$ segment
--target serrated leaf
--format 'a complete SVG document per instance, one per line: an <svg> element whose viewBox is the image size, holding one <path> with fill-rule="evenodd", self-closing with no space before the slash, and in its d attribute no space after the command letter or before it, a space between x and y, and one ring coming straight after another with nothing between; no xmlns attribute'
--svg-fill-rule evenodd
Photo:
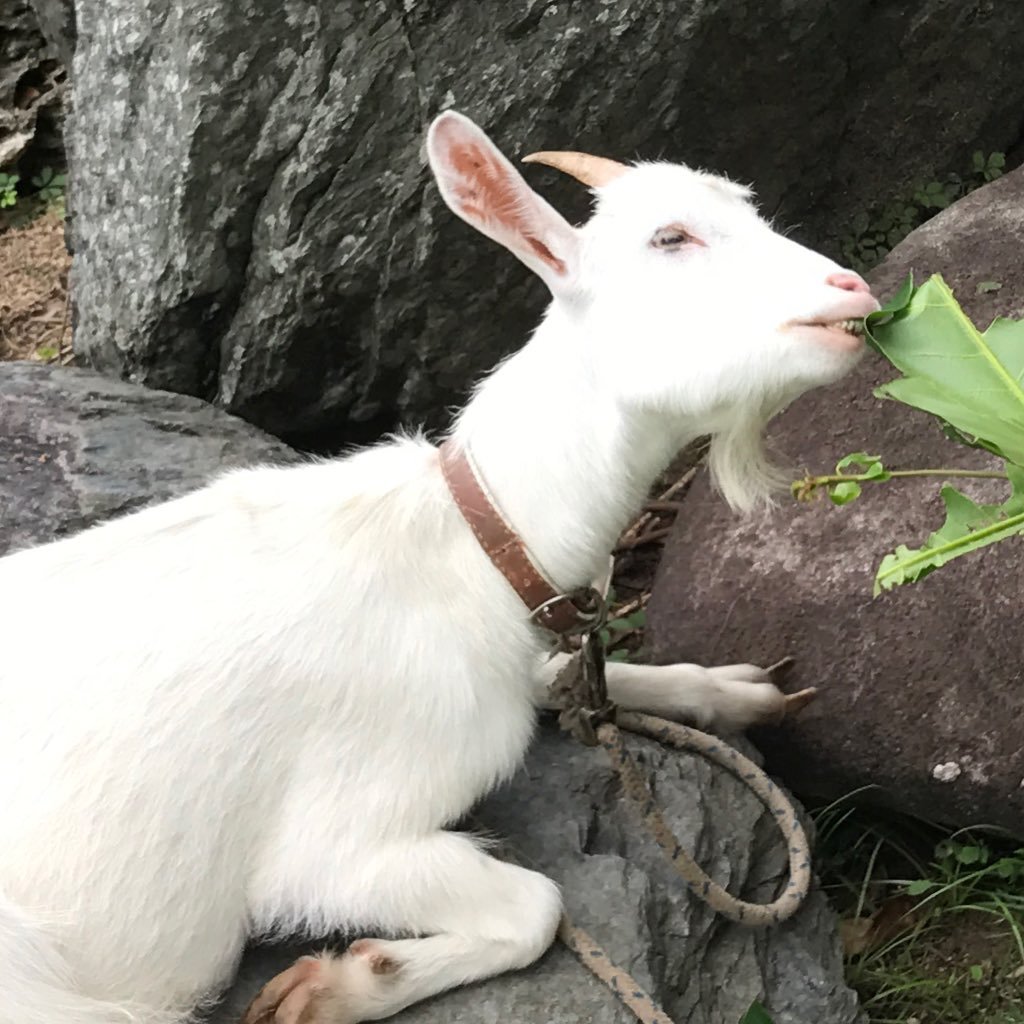
<svg viewBox="0 0 1024 1024"><path fill-rule="evenodd" d="M1001 540L1024 534L1024 468L1007 464L1006 469L1012 490L1010 497L1000 504L980 505L953 487L944 486L941 495L946 507L946 519L941 528L930 536L921 548L913 550L902 544L883 559L877 571L874 590L875 596L897 585L918 580L949 561Z"/></svg>
<svg viewBox="0 0 1024 1024"><path fill-rule="evenodd" d="M942 278L936 275L915 291L904 305L894 310L887 306L888 320L879 313L867 317L867 328L873 345L905 375L875 390L877 396L892 398L937 416L970 442L1019 465L1024 465L1024 323L997 318L984 333L979 332L956 302Z"/></svg>
<svg viewBox="0 0 1024 1024"><path fill-rule="evenodd" d="M828 485L828 494L831 501L838 506L842 506L850 503L857 499L861 493L861 487L859 483L855 481L844 481Z"/></svg>

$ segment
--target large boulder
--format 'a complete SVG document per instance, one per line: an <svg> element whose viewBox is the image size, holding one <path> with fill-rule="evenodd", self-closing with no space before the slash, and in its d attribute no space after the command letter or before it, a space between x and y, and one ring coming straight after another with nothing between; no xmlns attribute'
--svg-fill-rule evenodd
<svg viewBox="0 0 1024 1024"><path fill-rule="evenodd" d="M759 739L772 765L802 794L830 798L870 785L878 798L900 809L959 825L994 823L1024 837L1024 779L1019 712L1024 685L1024 635L1019 585L1024 576L1024 543L1010 540L956 560L921 582L872 598L873 575L882 556L899 542L920 543L944 518L936 480L867 487L861 499L844 509L785 501L772 517L733 519L703 478L687 496L657 578L649 614L655 660L772 661L787 653L797 657L793 685L819 685L823 695L798 721ZM900 244L872 277L877 294L887 297L911 270L919 282L936 271L944 276L972 319L983 328L996 316L1024 317L1024 269L1018 247L1024 227L1024 171L1017 171L958 202ZM988 467L986 455L948 442L933 419L904 406L872 398L872 388L899 375L884 359L868 357L849 379L799 399L771 428L772 443L799 469L825 474L848 451L879 452L890 467ZM998 485L965 482L962 489L976 496L1001 494Z"/></svg>
<svg viewBox="0 0 1024 1024"><path fill-rule="evenodd" d="M248 424L192 397L149 390L137 385L107 379L94 372L32 363L0 362L0 554L65 536L102 520L195 489L226 468L253 463L286 461L296 456L285 445Z"/></svg>
<svg viewBox="0 0 1024 1024"><path fill-rule="evenodd" d="M775 1024L851 1024L864 1021L854 994L845 986L834 917L822 892L814 891L796 917L779 928L752 930L717 917L688 894L615 785L604 750L583 748L548 722L514 782L485 803L474 822L503 837L522 862L555 878L562 885L569 912L666 1010L676 1024L737 1024L755 997L770 1009ZM697 757L684 756L645 740L629 741L680 840L731 890L761 901L770 901L786 871L787 852L771 816L742 784ZM451 993L405 1012L398 1020L412 1024L540 1024L635 1024L634 1016L559 943L536 966ZM260 986L299 955L323 946L312 942L289 947L253 949L244 961L237 982L210 1024L233 1024Z"/></svg>
<svg viewBox="0 0 1024 1024"><path fill-rule="evenodd" d="M62 102L65 84L65 74L57 49L45 40L30 0L6 0L0 10L0 169L9 169L33 144L36 151L36 165L46 160L59 163L61 156Z"/></svg>
<svg viewBox="0 0 1024 1024"><path fill-rule="evenodd" d="M74 114L69 134L74 214L76 352L95 367L148 385L206 397L279 435L316 444L375 436L398 420L438 422L480 372L522 342L545 297L517 263L442 210L420 153L426 124L443 107L455 105L481 122L515 156L531 149L577 147L618 156L662 157L711 166L756 183L768 211L802 224L802 235L820 242L845 233L848 218L940 171L964 168L974 144L1005 151L1017 143L1024 92L1024 6L925 0L890 6L869 0L773 0L769 2L644 0L594 4L412 0L391 4L335 0L215 0L196 5L154 0L78 0ZM543 169L529 172L571 216L586 210L584 190ZM50 21L69 20L67 0L37 0Z"/></svg>
<svg viewBox="0 0 1024 1024"><path fill-rule="evenodd" d="M851 1024L861 1021L853 994L844 986L834 918L821 892L814 892L794 920L775 930L749 930L724 922L690 897L623 801L602 751L581 748L549 723L514 783L485 804L479 820L510 841L517 855L560 880L574 915L666 1006L680 1024L735 1024L755 996L772 1007L776 1024ZM104 518L181 494L230 465L287 461L293 453L250 426L195 399L102 379L92 372L23 364L0 364L0 552L64 536ZM733 891L764 902L772 898L786 871L787 853L770 816L743 785L700 760L638 740L632 743L682 841ZM623 1024L633 1019L567 951L557 946L536 968L462 991L410 1011L405 1019L423 1024L484 1021ZM256 946L243 960L239 980L213 1019L231 1024L258 987L290 960L296 951Z"/></svg>

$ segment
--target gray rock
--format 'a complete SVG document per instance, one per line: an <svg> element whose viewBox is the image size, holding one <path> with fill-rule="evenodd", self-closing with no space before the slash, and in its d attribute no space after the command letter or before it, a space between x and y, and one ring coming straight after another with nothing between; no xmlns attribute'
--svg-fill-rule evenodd
<svg viewBox="0 0 1024 1024"><path fill-rule="evenodd" d="M571 915L662 1004L676 1024L737 1024L753 999L760 998L772 1012L775 1024L848 1024L863 1021L853 994L844 984L834 918L822 893L815 891L795 918L775 930L750 930L717 917L691 898L621 796L603 751L580 746L547 722L516 780L485 803L473 825L483 824L505 839L523 863L560 881ZM642 739L629 742L642 761L677 836L730 890L764 902L773 898L786 870L786 850L769 815L741 783L697 757L681 755ZM488 1024L544 1021L553 1024L633 1024L635 1019L565 948L558 944L534 967L444 995L393 1018L411 1024ZM298 956L324 946L311 942L283 948L254 948L243 961L237 983L211 1019L211 1024L234 1024L258 988Z"/></svg>
<svg viewBox="0 0 1024 1024"><path fill-rule="evenodd" d="M820 242L844 233L847 218L941 170L963 167L974 144L1007 151L1018 141L1024 89L1024 7L929 0L891 6L867 0L774 0L770 2L639 0L578 5L522 0L501 4L420 0L362 3L351 0L214 0L200 5L154 0L78 0L79 37L74 72L77 101L69 140L74 196L76 350L93 366L152 386L203 396L289 439L372 438L398 420L438 422L476 376L523 340L543 301L543 290L516 262L443 211L420 157L425 125L442 107L455 104L482 123L514 155L531 149L577 147L611 155L680 158L756 182L768 210L803 224L802 236ZM528 172L569 215L582 216L587 197L552 171Z"/></svg>
<svg viewBox="0 0 1024 1024"><path fill-rule="evenodd" d="M283 462L295 456L289 448L246 423L190 397L148 390L139 386L107 379L91 371L15 362L0 364L0 554L67 535L94 523L197 488L216 473L231 466L262 462Z"/></svg>
<svg viewBox="0 0 1024 1024"><path fill-rule="evenodd" d="M66 67L71 69L77 34L75 20L74 0L31 0L41 32L50 45L59 53L61 60Z"/></svg>
<svg viewBox="0 0 1024 1024"><path fill-rule="evenodd" d="M62 124L62 102L65 85L64 71L55 48L50 46L44 38L29 0L6 0L0 11L0 168L7 168L15 164L35 141L41 160L56 157L60 151L59 137Z"/></svg>
<svg viewBox="0 0 1024 1024"><path fill-rule="evenodd" d="M661 566L648 614L655 660L771 662L788 652L798 658L792 686L819 685L823 695L795 723L758 739L772 766L802 795L835 798L864 785L875 786L874 796L900 809L957 825L998 824L1024 837L1024 759L1018 722L1024 671L1019 582L1024 576L1024 543L1010 540L957 560L924 580L872 599L872 581L880 558L898 543L921 543L944 519L935 479L868 489L854 505L839 510L824 502L809 507L785 500L772 518L734 520L702 479L688 495ZM983 328L997 315L1024 317L1024 270L1018 248L1024 225L1024 171L1016 171L953 205L898 246L873 277L877 294L887 296L912 269L918 282L941 272L972 319ZM880 453L891 468L989 466L986 455L947 442L932 417L872 397L872 388L899 375L880 357L871 357L844 383L803 397L775 422L770 438L799 471L828 472L841 455L860 450ZM966 481L962 490L997 500L999 485ZM1001 283L999 291L977 291L984 281Z"/></svg>

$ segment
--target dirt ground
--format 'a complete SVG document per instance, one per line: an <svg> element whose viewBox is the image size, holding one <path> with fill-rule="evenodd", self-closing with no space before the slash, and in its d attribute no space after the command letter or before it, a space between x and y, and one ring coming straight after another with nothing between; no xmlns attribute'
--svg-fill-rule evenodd
<svg viewBox="0 0 1024 1024"><path fill-rule="evenodd" d="M50 210L22 225L0 230L0 360L24 359L68 363L71 358L71 331L67 298L68 272L71 260L65 248L63 220L58 212Z"/></svg>

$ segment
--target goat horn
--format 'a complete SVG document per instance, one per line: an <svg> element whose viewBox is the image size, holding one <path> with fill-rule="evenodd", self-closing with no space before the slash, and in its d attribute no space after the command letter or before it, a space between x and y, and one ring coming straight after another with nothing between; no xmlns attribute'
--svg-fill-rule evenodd
<svg viewBox="0 0 1024 1024"><path fill-rule="evenodd" d="M546 151L531 154L523 158L523 162L544 164L564 172L591 187L600 187L619 177L628 170L627 166L611 159L570 151Z"/></svg>

